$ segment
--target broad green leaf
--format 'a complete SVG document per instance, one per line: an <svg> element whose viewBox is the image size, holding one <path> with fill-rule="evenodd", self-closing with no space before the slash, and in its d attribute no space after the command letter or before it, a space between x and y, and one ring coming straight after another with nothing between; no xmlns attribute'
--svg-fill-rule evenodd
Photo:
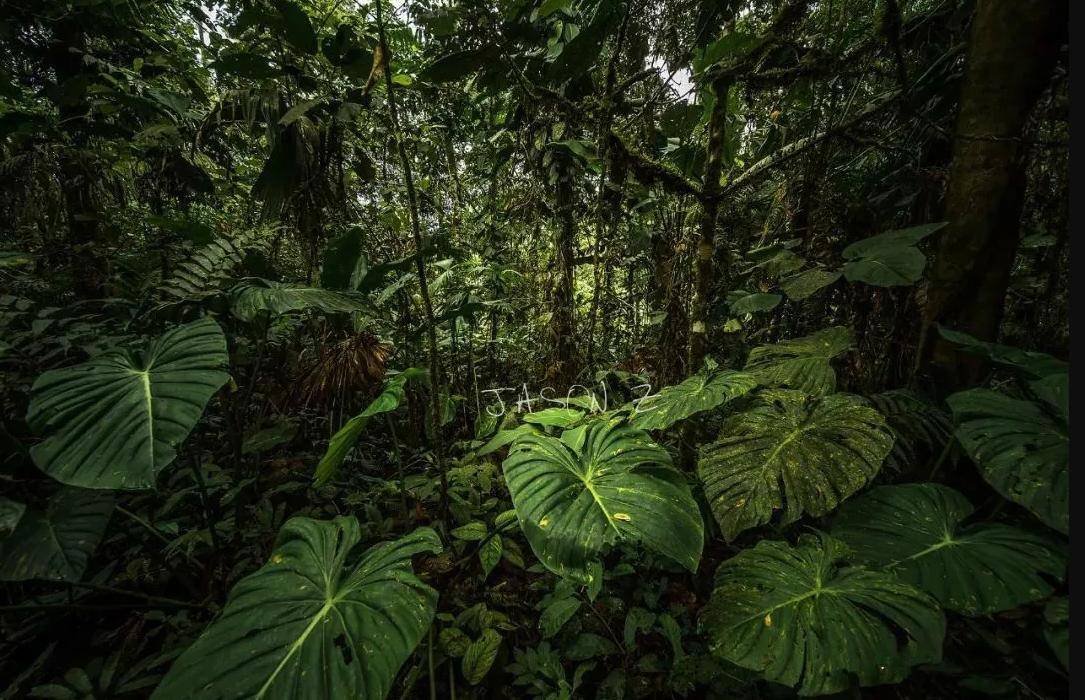
<svg viewBox="0 0 1085 700"><path fill-rule="evenodd" d="M763 392L757 405L724 421L717 441L701 449L698 470L707 497L725 538L732 541L742 531L770 522L778 510L783 523L791 523L806 513L819 517L833 510L846 498L863 487L877 473L893 443L882 416L857 396L839 393L815 399L792 390L771 390Z"/></svg>
<svg viewBox="0 0 1085 700"><path fill-rule="evenodd" d="M252 321L258 317L261 312L268 312L273 316L306 309L314 309L327 313L344 313L362 311L370 308L363 296L358 293L308 287L291 283L272 282L258 278L247 278L232 289L229 294L232 313L238 318L245 321Z"/></svg>
<svg viewBox="0 0 1085 700"><path fill-rule="evenodd" d="M274 424L247 436L242 444L241 450L242 454L255 454L268 451L291 441L297 432L298 424L294 421L283 418L279 418Z"/></svg>
<svg viewBox="0 0 1085 700"><path fill-rule="evenodd" d="M624 623L623 634L623 641L626 647L632 648L635 644L637 633L650 631L655 623L656 619L656 614L644 608L638 607L633 607L628 612Z"/></svg>
<svg viewBox="0 0 1085 700"><path fill-rule="evenodd" d="M486 537L488 530L484 522L475 521L453 529L450 533L454 538L467 541L480 541Z"/></svg>
<svg viewBox="0 0 1085 700"><path fill-rule="evenodd" d="M438 593L413 575L410 558L419 553L441 551L440 539L426 527L393 541L380 543L366 550L355 563L350 555L362 538L359 524L353 516L324 522L296 516L284 525L268 563L235 585L221 614L175 662L152 696L157 700L176 698L385 698L399 669L413 651L432 622Z"/></svg>
<svg viewBox="0 0 1085 700"><path fill-rule="evenodd" d="M921 279L926 263L925 255L915 246L924 238L945 226L947 222L939 222L880 234L847 246L842 253L845 263L842 269L845 278L851 282L860 282L883 287L913 284Z"/></svg>
<svg viewBox="0 0 1085 700"><path fill-rule="evenodd" d="M601 420L563 432L561 439L529 433L515 442L502 466L521 527L536 555L547 568L558 574L587 582L589 565L597 559L604 547L617 541L639 542L694 572L697 568L703 544L703 522L684 476L672 468L669 454L642 432L616 420Z"/></svg>
<svg viewBox="0 0 1085 700"><path fill-rule="evenodd" d="M224 73L252 80L262 80L276 77L282 72L279 67L271 64L264 56L247 52L238 52L224 55L212 63L212 68L218 73Z"/></svg>
<svg viewBox="0 0 1085 700"><path fill-rule="evenodd" d="M1070 670L1070 599L1066 597L1058 597L1049 601L1044 610L1044 636L1055 655L1066 670Z"/></svg>
<svg viewBox="0 0 1085 700"><path fill-rule="evenodd" d="M26 506L23 504L4 497L0 496L0 538L3 538L15 530L26 510Z"/></svg>
<svg viewBox="0 0 1085 700"><path fill-rule="evenodd" d="M618 653L618 648L612 641L594 633L586 632L578 635L576 639L564 650L563 656L567 659L573 661L581 661L601 656L605 656Z"/></svg>
<svg viewBox="0 0 1085 700"><path fill-rule="evenodd" d="M870 402L883 416L894 439L893 449L886 461L886 466L897 472L920 467L928 460L936 460L953 437L953 428L948 413L915 393L907 390L893 390L869 396Z"/></svg>
<svg viewBox="0 0 1085 700"><path fill-rule="evenodd" d="M951 395L947 401L954 415L957 439L990 484L1006 498L1024 506L1046 524L1065 534L1069 534L1069 430L1068 415L1060 415L1059 409L1049 404L1013 398L989 389L973 389ZM1068 382L1068 375L1058 375L1055 381Z"/></svg>
<svg viewBox="0 0 1085 700"><path fill-rule="evenodd" d="M112 494L108 492L65 487L52 497L44 513L31 508L23 511L12 533L0 540L0 580L11 581L38 579L77 581L81 578L89 559L102 537L114 505Z"/></svg>
<svg viewBox="0 0 1085 700"><path fill-rule="evenodd" d="M528 435L535 434L539 431L534 425L526 424L515 428L499 430L495 435L474 453L477 456L484 456L504 447L510 444L523 436Z"/></svg>
<svg viewBox="0 0 1085 700"><path fill-rule="evenodd" d="M615 29L621 18L621 4L615 0L591 0L582 5L582 11L588 16L587 21L576 36L567 42L561 52L550 66L547 75L557 82L561 82L578 77L592 66L599 56L608 35Z"/></svg>
<svg viewBox="0 0 1085 700"><path fill-rule="evenodd" d="M318 48L316 32L309 17L299 4L290 0L277 0L277 5L282 19L285 39L298 50L307 54L315 54Z"/></svg>
<svg viewBox="0 0 1085 700"><path fill-rule="evenodd" d="M903 246L893 246L874 251L870 256L846 262L841 269L845 278L848 282L863 282L874 286L885 287L910 285L920 280L926 265L926 256L915 247Z"/></svg>
<svg viewBox="0 0 1085 700"><path fill-rule="evenodd" d="M484 541L479 551L479 558L483 573L484 578L488 577L489 575L500 561L503 553L503 542L500 535L494 534L488 540Z"/></svg>
<svg viewBox="0 0 1085 700"><path fill-rule="evenodd" d="M224 369L228 361L225 336L219 326L209 316L194 322L173 328L144 347L143 351L118 350L107 352L78 365L43 373L34 384L27 419L32 428L48 437L30 450L35 463L49 475L65 484L90 488L140 489L154 487L156 474L173 461L181 444L198 421L211 396L230 378Z"/></svg>
<svg viewBox="0 0 1085 700"><path fill-rule="evenodd" d="M985 357L993 363L1005 367L1010 368L1031 378L1039 379L1047 376L1068 373L1069 364L1042 352L1028 351L1009 346L979 340L968 334L938 326L940 336L950 342L961 346L964 351Z"/></svg>
<svg viewBox="0 0 1085 700"><path fill-rule="evenodd" d="M782 385L811 394L826 394L835 390L836 376L830 361L853 347L852 335L849 329L839 326L834 326L803 337L787 340L771 345L759 346L750 352L745 369L767 385Z"/></svg>
<svg viewBox="0 0 1085 700"><path fill-rule="evenodd" d="M832 284L840 278L841 272L815 268L798 273L780 281L780 289L793 301L800 301L808 298L823 288Z"/></svg>
<svg viewBox="0 0 1085 700"><path fill-rule="evenodd" d="M876 255L879 251L892 247L908 247L916 245L925 238L948 225L948 222L937 222L903 229L894 230L875 235L851 244L842 251L843 259L850 260Z"/></svg>
<svg viewBox="0 0 1085 700"><path fill-rule="evenodd" d="M664 388L656 395L638 402L629 420L631 425L641 430L655 430L668 428L675 423L697 413L714 409L746 394L757 386L757 380L750 374L728 370L706 369L674 386Z"/></svg>
<svg viewBox="0 0 1085 700"><path fill-rule="evenodd" d="M574 597L563 597L552 602L544 608L540 616L539 625L543 638L553 637L580 609L581 601Z"/></svg>
<svg viewBox="0 0 1085 700"><path fill-rule="evenodd" d="M782 299L781 295L775 294L757 293L743 295L733 301L729 301L729 307L732 314L737 315L754 314L768 311L773 309L778 306Z"/></svg>
<svg viewBox="0 0 1085 700"><path fill-rule="evenodd" d="M440 648L447 654L454 658L458 658L462 657L471 643L470 637L457 627L451 627L441 630L438 640Z"/></svg>
<svg viewBox="0 0 1085 700"><path fill-rule="evenodd" d="M479 638L471 643L465 651L461 664L461 669L466 680L472 685L476 685L482 681L489 671L496 659L502 640L501 636L494 629L485 629Z"/></svg>
<svg viewBox="0 0 1085 700"><path fill-rule="evenodd" d="M763 541L722 563L716 573L715 590L701 617L701 630L709 636L712 650L727 661L762 673L765 680L797 688L799 695L821 695L847 690L855 680L863 687L900 682L914 665L940 662L946 621L935 599L888 574L846 565L847 547L827 536L802 535L796 547L780 541Z"/></svg>
<svg viewBox="0 0 1085 700"><path fill-rule="evenodd" d="M1003 611L1049 596L1053 589L1044 576L1060 581L1065 571L1065 557L1048 540L1010 526L989 523L961 526L975 510L964 496L950 488L934 483L879 487L845 504L834 522L832 534L849 545L860 562L890 570L902 579L931 594L946 608L968 615L979 615Z"/></svg>
<svg viewBox="0 0 1085 700"><path fill-rule="evenodd" d="M324 101L320 99L312 99L303 101L295 105L285 113L279 121L279 126L289 126L305 115L309 110Z"/></svg>
<svg viewBox="0 0 1085 700"><path fill-rule="evenodd" d="M454 52L440 57L427 65L419 72L418 77L420 81L431 83L442 83L456 81L464 78L487 67L488 64L500 57L497 47L489 46L478 49L471 49Z"/></svg>
<svg viewBox="0 0 1085 700"><path fill-rule="evenodd" d="M410 368L387 380L382 391L364 410L349 421L333 435L326 451L317 466L314 475L314 483L319 486L323 485L333 478L339 467L356 443L362 432L372 417L393 411L400 406L406 395L406 386L409 381L419 380L428 376L425 370L417 368Z"/></svg>
<svg viewBox="0 0 1085 700"><path fill-rule="evenodd" d="M524 422L539 425L567 428L576 424L585 416L584 412L575 409L565 408L550 408L540 411L524 414L523 418Z"/></svg>

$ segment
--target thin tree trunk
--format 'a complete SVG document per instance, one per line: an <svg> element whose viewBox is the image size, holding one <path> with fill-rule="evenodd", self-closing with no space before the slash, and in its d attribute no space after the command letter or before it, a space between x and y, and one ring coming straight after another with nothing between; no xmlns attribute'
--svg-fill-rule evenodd
<svg viewBox="0 0 1085 700"><path fill-rule="evenodd" d="M381 7L382 1L376 2L376 19L379 42L386 64L383 71L387 93L388 111L400 161L408 200L412 237L416 252L416 268L424 310L429 354L430 393L429 429L431 442L440 478L442 515L447 517L448 505L448 495L447 476L443 459L443 447L440 435L441 407L440 391L441 383L440 365L432 301L430 296L424 261L424 245L420 229L418 204L410 160L405 147L396 107L394 85L391 79L390 54L386 40Z"/></svg>
<svg viewBox="0 0 1085 700"><path fill-rule="evenodd" d="M952 345L941 340L934 323L962 331L984 340L997 339L1010 273L1017 251L1024 192L1027 150L1021 141L1027 118L1050 78L1067 25L1067 5L1049 0L979 0L974 17L955 137L953 158L945 202L945 219L950 223L939 235L937 251L926 294L920 360L927 361L941 389L949 390L979 381L985 368L975 358L958 356Z"/></svg>
<svg viewBox="0 0 1085 700"><path fill-rule="evenodd" d="M690 371L698 371L707 352L708 342L708 317L712 294L716 281L714 261L716 249L716 223L719 206L720 179L726 133L726 123L728 96L731 82L727 79L717 79L712 86L716 99L709 121L708 148L702 192L701 213L695 263L695 293L691 316L689 366ZM725 270L724 281L726 285L728 274Z"/></svg>

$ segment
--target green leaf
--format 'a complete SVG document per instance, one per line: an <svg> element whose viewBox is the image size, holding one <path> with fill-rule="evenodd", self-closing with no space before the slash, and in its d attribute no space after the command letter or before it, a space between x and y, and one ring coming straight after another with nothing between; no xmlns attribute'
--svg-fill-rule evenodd
<svg viewBox="0 0 1085 700"><path fill-rule="evenodd" d="M364 311L370 308L364 297L358 293L309 287L291 283L274 282L258 278L247 278L231 289L229 295L232 313L238 318L245 321L254 321L263 311L275 316L299 310L314 309L327 313L344 313Z"/></svg>
<svg viewBox="0 0 1085 700"><path fill-rule="evenodd" d="M484 456L504 447L523 436L527 435L536 434L539 430L533 425L527 424L510 429L499 430L492 438L475 452L475 456Z"/></svg>
<svg viewBox="0 0 1085 700"><path fill-rule="evenodd" d="M472 685L476 685L482 681L494 663L502 641L501 636L492 629L485 629L479 639L471 642L462 659L461 669L466 680Z"/></svg>
<svg viewBox="0 0 1085 700"><path fill-rule="evenodd" d="M809 394L826 394L835 390L836 376L830 361L852 348L853 342L851 331L845 327L834 326L800 338L787 340L771 345L759 346L750 352L745 369L756 376L762 383L773 386L782 385L801 390Z"/></svg>
<svg viewBox="0 0 1085 700"><path fill-rule="evenodd" d="M801 536L796 547L777 541L762 541L719 565L714 593L701 618L701 630L710 637L712 650L727 661L762 673L765 680L797 688L800 695L817 695L845 691L855 679L863 687L900 682L914 665L940 662L946 621L936 602L923 592L884 573L848 566L842 561L847 555L846 547L830 537Z"/></svg>
<svg viewBox="0 0 1085 700"><path fill-rule="evenodd" d="M324 522L296 516L284 525L270 559L263 567L234 585L223 612L196 641L179 657L152 696L157 700L200 697L259 698L386 697L398 670L413 651L432 622L438 593L414 576L410 558L419 553L441 551L440 539L426 527L393 541L380 543L366 550L355 564L349 555L362 538L359 524L353 516Z"/></svg>
<svg viewBox="0 0 1085 700"><path fill-rule="evenodd" d="M550 408L540 411L524 414L523 418L524 422L539 425L567 428L579 422L585 416L584 412L575 409L565 408Z"/></svg>
<svg viewBox="0 0 1085 700"><path fill-rule="evenodd" d="M252 80L262 80L276 77L282 72L278 66L273 65L264 57L257 54L246 52L238 52L222 56L212 64L212 68L218 73L231 75Z"/></svg>
<svg viewBox="0 0 1085 700"><path fill-rule="evenodd" d="M966 498L952 489L938 484L924 483L879 487L844 505L834 523L832 534L851 546L859 560L872 566L890 569L902 579L931 594L946 608L968 615L979 615L1003 611L1049 596L1053 589L1044 576L1061 581L1065 568L1065 557L1048 540L1007 525L982 523L964 527L961 523L975 511Z"/></svg>
<svg viewBox="0 0 1085 700"><path fill-rule="evenodd" d="M940 336L949 342L959 345L967 352L984 357L995 364L1012 369L1025 376L1037 379L1052 375L1068 373L1069 364L1042 352L1028 351L1009 346L979 340L965 333L938 326Z"/></svg>
<svg viewBox="0 0 1085 700"><path fill-rule="evenodd" d="M175 459L178 448L198 421L211 396L230 378L223 369L228 361L225 337L220 327L209 316L188 324L177 326L144 347L142 352L119 350L107 352L81 364L44 373L34 383L27 419L33 429L48 436L30 450L34 462L51 477L70 485L92 488L140 489L153 487L157 473Z"/></svg>
<svg viewBox="0 0 1085 700"><path fill-rule="evenodd" d="M491 46L454 52L440 57L427 65L419 72L418 77L419 81L437 84L459 80L468 76L484 68L499 57L498 48Z"/></svg>
<svg viewBox="0 0 1085 700"><path fill-rule="evenodd" d="M450 533L454 538L467 541L479 541L485 538L489 531L484 522L474 521L453 529Z"/></svg>
<svg viewBox="0 0 1085 700"><path fill-rule="evenodd" d="M0 580L11 581L38 579L77 581L81 579L89 558L101 540L114 505L112 494L107 492L64 487L49 502L45 513L30 508L24 510L12 533L0 541Z"/></svg>
<svg viewBox="0 0 1085 700"><path fill-rule="evenodd" d="M590 17L577 35L566 43L560 54L550 66L547 73L554 81L562 82L579 77L595 63L601 52L606 39L621 19L621 4L615 0L593 0L583 5L585 14L590 13Z"/></svg>
<svg viewBox="0 0 1085 700"><path fill-rule="evenodd" d="M479 558L483 573L483 578L487 578L500 561L503 553L503 542L499 534L495 534L483 543L479 551Z"/></svg>
<svg viewBox="0 0 1085 700"><path fill-rule="evenodd" d="M752 314L764 312L774 309L781 302L782 298L779 294L754 293L742 296L733 301L728 302L732 314L737 315Z"/></svg>
<svg viewBox="0 0 1085 700"><path fill-rule="evenodd" d="M768 523L779 510L783 523L791 523L806 513L816 516L825 515L870 481L891 449L892 440L882 416L858 397L846 394L834 394L817 399L792 390L763 391L759 404L726 420L716 441L702 449L697 469L708 499L725 538L730 541L746 529Z"/></svg>
<svg viewBox="0 0 1085 700"><path fill-rule="evenodd" d="M929 460L937 458L953 437L953 428L948 413L917 394L907 390L892 390L869 396L870 402L883 416L894 439L892 451L886 461L886 466L897 472L922 467Z"/></svg>
<svg viewBox="0 0 1085 700"><path fill-rule="evenodd" d="M318 486L322 486L332 479L340 466L355 444L371 418L377 415L393 411L400 406L406 395L406 386L409 381L420 380L428 376L425 369L410 368L387 380L381 393L360 413L347 422L331 439L327 449L317 466L314 475L314 483Z"/></svg>
<svg viewBox="0 0 1085 700"><path fill-rule="evenodd" d="M4 537L14 531L26 510L26 506L23 504L4 497L0 496L0 538Z"/></svg>
<svg viewBox="0 0 1085 700"><path fill-rule="evenodd" d="M247 436L242 444L241 450L242 454L256 454L268 451L293 440L298 428L298 423L284 418L280 418L272 425L257 432Z"/></svg>
<svg viewBox="0 0 1085 700"><path fill-rule="evenodd" d="M954 415L957 439L988 482L1004 497L1022 505L1036 515L1045 524L1065 534L1069 534L1069 424L1067 415L1060 415L1060 410L1050 404L1011 398L990 389L973 389L951 395L947 400ZM1055 375L1053 382L1068 384L1068 375ZM1040 384L1040 390L1051 388L1048 384Z"/></svg>
<svg viewBox="0 0 1085 700"><path fill-rule="evenodd" d="M309 110L324 101L320 99L312 99L303 101L295 105L287 111L279 121L279 126L289 126L305 115Z"/></svg>
<svg viewBox="0 0 1085 700"><path fill-rule="evenodd" d="M594 633L587 632L579 634L575 640L564 651L564 657L571 661L581 661L602 656L618 653L618 648L612 641Z"/></svg>
<svg viewBox="0 0 1085 700"><path fill-rule="evenodd" d="M1070 599L1066 597L1058 597L1049 601L1044 610L1044 635L1050 647L1066 670L1070 670Z"/></svg>
<svg viewBox="0 0 1085 700"><path fill-rule="evenodd" d="M545 607L540 615L539 626L544 640L553 637L580 609L581 601L574 597L566 597L557 599Z"/></svg>
<svg viewBox="0 0 1085 700"><path fill-rule="evenodd" d="M441 630L439 637L439 643L440 647L445 653L454 658L461 658L466 652L471 643L470 637L457 627L451 627Z"/></svg>
<svg viewBox="0 0 1085 700"><path fill-rule="evenodd" d="M677 422L700 412L714 409L746 394L757 386L757 380L752 375L742 372L711 369L706 369L674 386L663 388L658 395L639 401L630 417L630 424L639 429L646 430L665 429Z"/></svg>
<svg viewBox="0 0 1085 700"><path fill-rule="evenodd" d="M601 420L563 432L561 439L537 434L525 435L515 442L502 466L521 527L537 557L550 571L582 581L589 581L588 568L605 546L618 541L639 542L694 572L697 568L703 544L703 522L684 476L671 468L670 455L642 432L615 420Z"/></svg>
<svg viewBox="0 0 1085 700"><path fill-rule="evenodd" d="M366 259L363 255L363 242L366 238L366 232L359 227L354 227L330 243L324 253L324 263L320 269L320 287L330 290L356 290L361 279L366 276Z"/></svg>
<svg viewBox="0 0 1085 700"><path fill-rule="evenodd" d="M842 254L846 262L842 269L846 279L851 282L862 282L881 287L908 285L913 284L921 279L926 263L926 258L916 245L922 239L945 226L947 222L939 222L880 234L852 244L845 248Z"/></svg>
<svg viewBox="0 0 1085 700"><path fill-rule="evenodd" d="M309 17L299 4L290 1L278 0L277 4L283 23L285 40L302 52L308 54L315 54L318 48L317 37Z"/></svg>
<svg viewBox="0 0 1085 700"><path fill-rule="evenodd" d="M631 648L634 646L637 633L650 631L656 620L655 613L640 607L633 607L628 612L624 623L623 636L623 641L626 647Z"/></svg>
<svg viewBox="0 0 1085 700"><path fill-rule="evenodd" d="M780 289L793 301L805 300L823 288L835 283L841 276L841 272L815 268L797 274L780 281Z"/></svg>

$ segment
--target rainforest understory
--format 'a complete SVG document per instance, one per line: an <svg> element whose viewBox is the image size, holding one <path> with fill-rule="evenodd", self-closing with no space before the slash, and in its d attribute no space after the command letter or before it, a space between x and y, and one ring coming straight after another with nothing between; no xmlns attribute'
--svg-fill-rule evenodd
<svg viewBox="0 0 1085 700"><path fill-rule="evenodd" d="M631 698L1069 698L1069 8L1058 0L0 0L0 700L11 698Z"/></svg>

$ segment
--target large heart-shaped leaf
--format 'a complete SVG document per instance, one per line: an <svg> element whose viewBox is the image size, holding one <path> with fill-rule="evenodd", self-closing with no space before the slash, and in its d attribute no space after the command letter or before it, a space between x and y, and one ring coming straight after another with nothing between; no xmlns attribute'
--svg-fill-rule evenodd
<svg viewBox="0 0 1085 700"><path fill-rule="evenodd" d="M726 420L716 442L703 448L697 469L713 511L726 539L731 540L744 530L770 522L775 512L782 510L783 523L792 522L805 513L820 516L828 513L847 497L861 488L876 474L893 443L882 416L857 396L838 393L817 399L792 390L770 390L763 393L759 404Z"/></svg>
<svg viewBox="0 0 1085 700"><path fill-rule="evenodd" d="M45 513L30 508L23 511L13 532L0 541L0 580L11 581L42 579L77 581L81 578L89 559L102 537L114 505L112 493L73 488L62 488L50 501Z"/></svg>
<svg viewBox="0 0 1085 700"><path fill-rule="evenodd" d="M219 326L209 316L194 322L173 328L146 346L142 352L120 350L104 353L80 365L46 372L34 383L27 420L34 429L49 436L30 450L34 461L43 471L63 483L90 488L137 489L154 487L156 474L175 459L178 448L196 424L212 395L230 378L224 370L228 360L225 337Z"/></svg>
<svg viewBox="0 0 1085 700"><path fill-rule="evenodd" d="M247 278L234 287L229 294L232 314L243 320L251 321L257 318L262 311L277 315L308 309L314 309L327 313L346 313L366 310L368 306L362 294L354 292L316 288L290 283L275 282L257 278Z"/></svg>
<svg viewBox="0 0 1085 700"><path fill-rule="evenodd" d="M656 395L638 402L629 420L634 427L645 430L664 429L681 420L700 412L713 409L749 392L757 385L757 379L746 372L724 371L708 368L676 385L664 388Z"/></svg>
<svg viewBox="0 0 1085 700"><path fill-rule="evenodd" d="M925 255L915 246L924 238L945 226L947 222L940 222L880 234L850 245L843 250L842 255L846 262L842 268L845 278L850 282L864 282L871 285L884 287L910 285L918 281L922 276L926 263Z"/></svg>
<svg viewBox="0 0 1085 700"><path fill-rule="evenodd" d="M1063 374L1069 371L1069 364L1043 352L1023 350L1015 347L980 340L968 334L939 326L938 331L941 337L950 342L958 345L966 352L983 357L1000 366L1009 368L1032 379L1038 379L1057 374Z"/></svg>
<svg viewBox="0 0 1085 700"><path fill-rule="evenodd" d="M870 403L884 416L888 427L894 438L893 448L886 462L886 466L898 472L910 468L914 469L923 465L925 460L937 458L953 437L953 427L948 413L919 395L907 390L892 390L869 396Z"/></svg>
<svg viewBox="0 0 1085 700"><path fill-rule="evenodd" d="M851 332L846 327L835 326L817 332L811 335L755 348L750 352L745 369L766 385L781 385L801 390L809 394L825 394L834 391L836 383L836 376L830 361L850 349L853 344Z"/></svg>
<svg viewBox="0 0 1085 700"><path fill-rule="evenodd" d="M387 380L382 391L364 410L349 421L331 438L327 449L317 466L314 476L315 484L320 485L326 484L333 477L344 460L354 446L368 422L374 416L393 411L400 406L406 395L406 386L409 381L422 379L428 376L425 369L410 368Z"/></svg>
<svg viewBox="0 0 1085 700"><path fill-rule="evenodd" d="M722 563L717 571L715 589L701 619L701 628L710 638L713 651L732 663L761 672L766 680L797 688L800 695L828 694L848 689L856 681L863 687L898 682L906 676L913 665L939 662L946 620L936 602L926 594L888 574L843 564L848 548L832 538L803 535L796 547L780 541L764 541Z"/></svg>
<svg viewBox="0 0 1085 700"><path fill-rule="evenodd" d="M902 579L930 593L945 607L970 616L1003 611L1050 595L1053 589L1045 576L1060 580L1065 570L1065 557L1046 539L1006 525L989 523L961 526L974 509L964 496L950 488L934 483L879 487L844 505L836 519L832 533L850 546L861 562L890 569Z"/></svg>
<svg viewBox="0 0 1085 700"><path fill-rule="evenodd" d="M536 556L550 571L580 580L590 580L589 567L606 545L618 541L638 542L695 572L703 545L703 521L685 478L671 467L670 455L643 432L622 423L621 419L602 420L564 431L560 439L539 434L527 434L517 439L502 466L520 524Z"/></svg>
<svg viewBox="0 0 1085 700"><path fill-rule="evenodd" d="M385 698L397 673L432 622L438 593L414 576L410 556L442 550L438 536L429 528L371 547L353 564L350 554L362 537L355 517L341 517L329 522L297 517L284 524L269 562L234 586L222 614L176 661L153 695L155 699L180 698Z"/></svg>
<svg viewBox="0 0 1085 700"><path fill-rule="evenodd" d="M1069 418L1064 399L1067 395L1068 374L1032 383L1034 392L1051 400L1054 404L1012 398L990 389L974 389L954 394L947 399L957 424L956 434L959 442L979 468L985 479L1003 496L1026 507L1046 524L1068 535L1069 530Z"/></svg>

